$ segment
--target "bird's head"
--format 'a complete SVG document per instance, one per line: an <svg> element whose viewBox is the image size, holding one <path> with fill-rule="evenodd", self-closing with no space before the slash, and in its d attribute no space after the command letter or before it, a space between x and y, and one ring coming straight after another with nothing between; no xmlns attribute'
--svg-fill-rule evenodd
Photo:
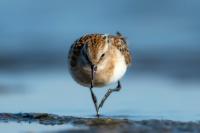
<svg viewBox="0 0 200 133"><path fill-rule="evenodd" d="M110 42L108 36L95 36L93 37L88 41L86 45L84 45L83 52L84 60L89 64L92 66L96 67L105 60L106 57L109 50L110 44Z"/></svg>

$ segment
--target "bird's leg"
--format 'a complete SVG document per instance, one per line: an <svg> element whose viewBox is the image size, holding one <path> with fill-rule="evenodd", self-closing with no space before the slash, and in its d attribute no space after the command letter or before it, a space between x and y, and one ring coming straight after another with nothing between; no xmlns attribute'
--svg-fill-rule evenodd
<svg viewBox="0 0 200 133"><path fill-rule="evenodd" d="M93 102L95 106L96 112L96 116L99 117L98 108L98 104L96 96L93 91L93 89L92 91L93 85L94 74L95 70L94 72L94 66L91 66L91 73L92 71L91 76L91 85L90 90Z"/></svg>
<svg viewBox="0 0 200 133"><path fill-rule="evenodd" d="M110 95L112 92L116 92L121 90L121 85L119 80L118 83L118 84L116 88L112 89L108 89L107 93L105 94L98 107L98 112L99 110L99 109L103 107L103 105L106 100Z"/></svg>
<svg viewBox="0 0 200 133"><path fill-rule="evenodd" d="M97 99L92 89L92 87L90 87L90 90L93 102L95 106L96 112L96 116L99 117L98 110L98 106Z"/></svg>

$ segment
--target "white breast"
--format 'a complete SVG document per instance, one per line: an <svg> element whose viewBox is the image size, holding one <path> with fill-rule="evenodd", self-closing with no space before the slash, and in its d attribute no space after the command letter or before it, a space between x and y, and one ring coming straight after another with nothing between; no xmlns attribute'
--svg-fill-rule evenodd
<svg viewBox="0 0 200 133"><path fill-rule="evenodd" d="M127 69L127 67L124 56L120 53L121 52L117 50L116 59L115 65L112 77L110 79L110 83L115 82L116 82L122 78L125 73Z"/></svg>

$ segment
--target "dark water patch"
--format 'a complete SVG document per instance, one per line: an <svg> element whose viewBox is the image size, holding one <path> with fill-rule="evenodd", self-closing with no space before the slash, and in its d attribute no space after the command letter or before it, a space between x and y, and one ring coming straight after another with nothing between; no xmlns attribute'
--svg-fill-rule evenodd
<svg viewBox="0 0 200 133"><path fill-rule="evenodd" d="M12 85L2 84L0 82L0 95L11 94L21 94L26 93L26 90L24 86L22 85L16 84Z"/></svg>

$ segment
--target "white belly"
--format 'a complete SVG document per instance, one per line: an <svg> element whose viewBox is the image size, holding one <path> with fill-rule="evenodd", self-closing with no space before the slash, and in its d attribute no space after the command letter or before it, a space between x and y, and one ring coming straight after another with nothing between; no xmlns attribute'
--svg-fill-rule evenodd
<svg viewBox="0 0 200 133"><path fill-rule="evenodd" d="M122 57L122 54L118 51L116 60L114 69L113 74L110 78L109 82L111 83L116 82L122 78L125 73L127 69L127 66L125 60L123 55Z"/></svg>

